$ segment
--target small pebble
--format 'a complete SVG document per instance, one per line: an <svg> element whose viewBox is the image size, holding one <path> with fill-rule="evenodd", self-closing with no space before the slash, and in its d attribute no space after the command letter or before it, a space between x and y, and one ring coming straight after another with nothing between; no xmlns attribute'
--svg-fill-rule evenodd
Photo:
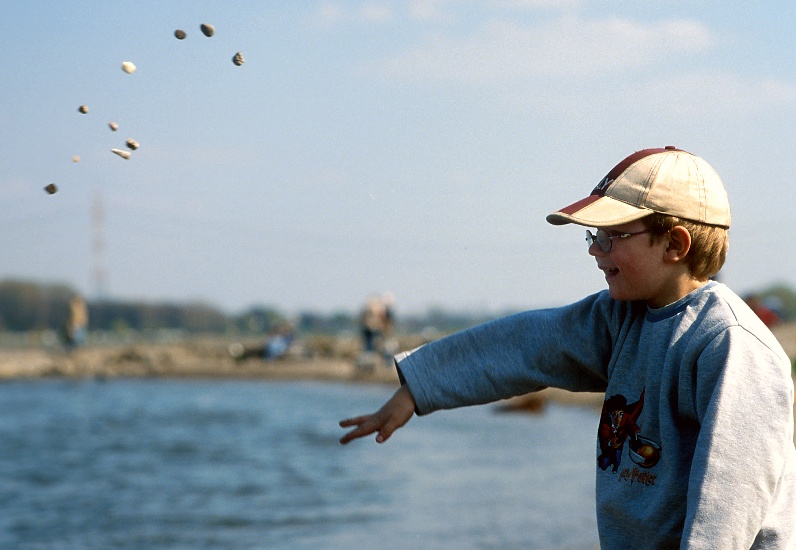
<svg viewBox="0 0 796 550"><path fill-rule="evenodd" d="M133 150L137 150L139 147L139 143L133 139L131 138L126 141L126 145L129 149Z"/></svg>
<svg viewBox="0 0 796 550"><path fill-rule="evenodd" d="M89 112L89 107L88 109L87 105L81 105L78 109L79 112L83 114L85 114Z"/></svg>
<svg viewBox="0 0 796 550"><path fill-rule="evenodd" d="M245 61L243 57L241 52L237 52L232 58L233 63L237 66L241 66Z"/></svg>
<svg viewBox="0 0 796 550"><path fill-rule="evenodd" d="M124 61L121 66L123 71L128 74L132 73L136 70L136 66L131 62L127 61Z"/></svg>
<svg viewBox="0 0 796 550"><path fill-rule="evenodd" d="M118 149L111 149L112 152L125 159L129 159L131 155L131 153L130 152Z"/></svg>
<svg viewBox="0 0 796 550"><path fill-rule="evenodd" d="M76 155L72 159L74 163L78 163L80 161L80 157Z"/></svg>
<svg viewBox="0 0 796 550"><path fill-rule="evenodd" d="M176 29L178 30L175 30L174 35L177 39L181 40L185 39L187 35L185 31L180 29Z"/></svg>
<svg viewBox="0 0 796 550"><path fill-rule="evenodd" d="M109 122L108 125L111 130L115 132L116 131L118 130L118 124L115 122Z"/></svg>
<svg viewBox="0 0 796 550"><path fill-rule="evenodd" d="M49 194L54 194L58 191L57 186L53 183L51 183L44 187L45 191Z"/></svg>
<svg viewBox="0 0 796 550"><path fill-rule="evenodd" d="M204 23L200 25L201 32L207 37L212 37L214 34L215 30L213 25L205 24Z"/></svg>

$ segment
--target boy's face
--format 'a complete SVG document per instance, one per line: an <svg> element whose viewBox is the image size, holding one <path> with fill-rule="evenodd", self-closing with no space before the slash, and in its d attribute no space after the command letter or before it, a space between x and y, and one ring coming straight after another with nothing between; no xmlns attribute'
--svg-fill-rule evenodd
<svg viewBox="0 0 796 550"><path fill-rule="evenodd" d="M617 300L630 301L644 300L653 308L661 307L675 301L680 298L676 275L669 264L663 261L669 241L667 237L650 244L650 235L645 232L631 237L612 239L612 245L609 252L603 252L595 241L589 248L589 253L596 258L598 268L604 272L611 297ZM603 228L611 236L628 233L644 232L646 228L642 221L638 220L625 224Z"/></svg>

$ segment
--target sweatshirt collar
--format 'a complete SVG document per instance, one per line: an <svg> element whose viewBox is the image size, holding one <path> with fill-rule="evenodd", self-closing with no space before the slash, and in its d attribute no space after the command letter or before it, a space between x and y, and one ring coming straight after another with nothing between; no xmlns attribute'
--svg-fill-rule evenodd
<svg viewBox="0 0 796 550"><path fill-rule="evenodd" d="M652 322L661 321L672 317L682 312L699 296L704 292L714 287L718 284L716 281L710 280L705 284L691 292L682 298L672 303L660 308L655 308L647 307L646 320Z"/></svg>

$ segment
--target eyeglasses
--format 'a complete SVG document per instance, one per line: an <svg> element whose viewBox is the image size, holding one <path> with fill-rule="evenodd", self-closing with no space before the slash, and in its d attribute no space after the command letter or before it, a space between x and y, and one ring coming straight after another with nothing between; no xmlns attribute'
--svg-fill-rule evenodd
<svg viewBox="0 0 796 550"><path fill-rule="evenodd" d="M648 230L644 230L636 232L621 233L615 235L611 235L603 229L597 229L595 236L588 229L586 232L586 241L589 247L596 242L598 246L603 253L607 253L611 251L612 247L613 239L624 239L633 236L651 232Z"/></svg>

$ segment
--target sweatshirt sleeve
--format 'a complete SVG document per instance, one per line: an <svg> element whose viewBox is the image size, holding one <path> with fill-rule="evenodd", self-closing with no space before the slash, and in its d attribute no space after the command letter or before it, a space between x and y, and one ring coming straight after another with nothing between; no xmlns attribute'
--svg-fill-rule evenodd
<svg viewBox="0 0 796 550"><path fill-rule="evenodd" d="M418 414L426 414L435 410L487 403L553 386L574 391L604 391L607 383L607 369L612 347L611 326L620 316L614 309L618 303L610 299L607 293L598 293L569 306L524 312L486 323L428 344L396 358L401 379L407 384L416 402Z"/></svg>
<svg viewBox="0 0 796 550"><path fill-rule="evenodd" d="M697 364L695 395L697 416L701 425L690 473L687 502L687 512L682 541L682 548L751 548L755 540L781 527L766 524L776 515L777 487L788 486L782 482L787 463L793 452L793 387L788 359L739 326L733 326L721 332L702 353Z"/></svg>

